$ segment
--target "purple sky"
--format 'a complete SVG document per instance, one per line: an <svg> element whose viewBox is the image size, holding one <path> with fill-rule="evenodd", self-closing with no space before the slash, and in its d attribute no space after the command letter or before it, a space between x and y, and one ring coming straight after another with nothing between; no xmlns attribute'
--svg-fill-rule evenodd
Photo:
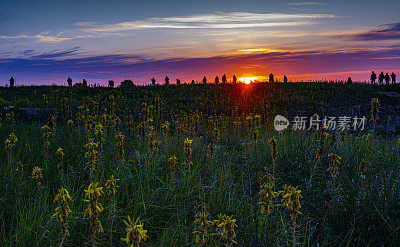
<svg viewBox="0 0 400 247"><path fill-rule="evenodd" d="M18 84L65 84L69 75L76 83L86 78L88 82L105 84L111 79L118 82L128 78L139 84L149 83L152 76L160 83L167 74L173 82L177 77L184 81L200 81L205 74L211 82L215 76L226 73L229 79L234 74L239 77L254 76L263 79L272 72L280 79L285 73L291 80L334 79L346 79L349 75L355 80L368 81L370 70L400 73L400 20L398 16L400 1L378 1L274 1L164 1L49 1L45 0L27 1L4 0L0 6L0 85L5 85L12 75Z"/></svg>

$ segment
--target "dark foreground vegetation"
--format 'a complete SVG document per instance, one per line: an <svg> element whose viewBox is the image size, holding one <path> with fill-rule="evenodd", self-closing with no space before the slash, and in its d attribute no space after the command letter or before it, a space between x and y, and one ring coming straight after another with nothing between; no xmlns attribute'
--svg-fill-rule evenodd
<svg viewBox="0 0 400 247"><path fill-rule="evenodd" d="M0 134L1 181L0 186L0 232L1 246L156 246L323 246L398 246L400 242L400 194L399 189L400 147L399 132L400 128L398 88L352 84L306 83L260 83L248 85L180 85L121 88L59 87L53 86L0 88L1 123ZM273 119L278 113L292 121L294 116L315 117L365 116L368 120L364 130L325 130L322 124L306 130L293 130L291 126L281 132L274 131Z"/></svg>

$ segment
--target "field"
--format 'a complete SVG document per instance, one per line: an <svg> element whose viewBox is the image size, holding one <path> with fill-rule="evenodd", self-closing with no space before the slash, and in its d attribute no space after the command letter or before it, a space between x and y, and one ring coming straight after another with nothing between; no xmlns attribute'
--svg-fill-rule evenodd
<svg viewBox="0 0 400 247"><path fill-rule="evenodd" d="M1 123L0 132L1 147L0 196L0 246L123 246L318 246L398 246L400 242L400 194L399 189L400 153L398 97L389 96L387 92L399 92L399 88L367 85L317 82L313 83L271 83L208 85L151 86L122 88L88 87L72 88L55 86L0 88ZM341 131L325 130L322 125L307 130L293 130L291 126L280 132L274 130L273 119L278 114L285 116L291 121L296 116L311 118L330 116L367 117L367 123L364 130L349 130Z"/></svg>

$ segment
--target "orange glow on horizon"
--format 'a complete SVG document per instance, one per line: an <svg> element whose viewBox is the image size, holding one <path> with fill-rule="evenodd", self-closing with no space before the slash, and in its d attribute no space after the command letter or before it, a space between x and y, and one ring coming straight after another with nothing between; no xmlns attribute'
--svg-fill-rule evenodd
<svg viewBox="0 0 400 247"><path fill-rule="evenodd" d="M242 77L238 79L240 80L238 81L241 81L245 83L246 84L251 84L249 83L253 82L259 78L257 77Z"/></svg>

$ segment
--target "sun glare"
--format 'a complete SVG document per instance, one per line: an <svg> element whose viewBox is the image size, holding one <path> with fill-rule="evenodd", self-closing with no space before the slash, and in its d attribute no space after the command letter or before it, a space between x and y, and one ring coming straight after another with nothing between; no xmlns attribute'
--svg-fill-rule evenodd
<svg viewBox="0 0 400 247"><path fill-rule="evenodd" d="M238 81L241 81L245 83L246 84L251 84L249 83L253 82L259 78L255 77L243 77L238 79L240 80Z"/></svg>

